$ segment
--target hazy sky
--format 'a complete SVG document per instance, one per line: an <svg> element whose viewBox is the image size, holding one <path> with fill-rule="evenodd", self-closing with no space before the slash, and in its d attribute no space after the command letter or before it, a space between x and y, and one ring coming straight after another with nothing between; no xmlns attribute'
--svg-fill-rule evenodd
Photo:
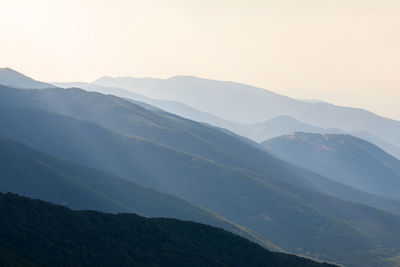
<svg viewBox="0 0 400 267"><path fill-rule="evenodd" d="M10 67L42 81L91 81L103 75L165 78L184 74L216 79L242 82L262 87L297 98L320 99L339 104L366 108L378 113L400 120L400 0L394 0L228 0L171 0L167 1L145 0L0 0L0 67Z"/></svg>

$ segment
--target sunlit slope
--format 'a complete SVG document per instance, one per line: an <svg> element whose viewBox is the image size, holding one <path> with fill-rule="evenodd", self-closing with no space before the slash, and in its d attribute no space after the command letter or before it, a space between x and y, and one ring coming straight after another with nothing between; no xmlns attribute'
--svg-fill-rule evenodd
<svg viewBox="0 0 400 267"><path fill-rule="evenodd" d="M74 209L83 210L95 210L114 213L127 212L133 212L142 216L151 217L168 217L199 222L219 227L238 234L272 249L278 249L273 245L253 234L243 227L237 226L221 217L171 195L161 193L146 187L88 167L55 158L4 138L0 138L0 192L11 192L26 196L64 205Z"/></svg>

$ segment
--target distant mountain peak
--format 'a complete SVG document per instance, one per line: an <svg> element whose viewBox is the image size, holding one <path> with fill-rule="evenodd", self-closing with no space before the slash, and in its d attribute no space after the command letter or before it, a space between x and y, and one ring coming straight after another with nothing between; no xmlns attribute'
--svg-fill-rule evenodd
<svg viewBox="0 0 400 267"><path fill-rule="evenodd" d="M108 80L113 79L115 78L111 76L103 76L93 81L92 83L95 84L98 82L100 82L104 80Z"/></svg>
<svg viewBox="0 0 400 267"><path fill-rule="evenodd" d="M10 75L22 76L28 78L29 78L29 77L15 70L8 67L3 67L5 68L0 68L0 71L1 75L5 75L3 74Z"/></svg>
<svg viewBox="0 0 400 267"><path fill-rule="evenodd" d="M267 122L278 121L288 122L292 122L303 123L301 122L295 118L291 116L287 115L281 115L276 117L275 117L268 120Z"/></svg>
<svg viewBox="0 0 400 267"><path fill-rule="evenodd" d="M0 84L12 87L26 89L36 89L53 88L56 87L50 84L38 81L31 78L13 69L6 67L4 68L0 68Z"/></svg>

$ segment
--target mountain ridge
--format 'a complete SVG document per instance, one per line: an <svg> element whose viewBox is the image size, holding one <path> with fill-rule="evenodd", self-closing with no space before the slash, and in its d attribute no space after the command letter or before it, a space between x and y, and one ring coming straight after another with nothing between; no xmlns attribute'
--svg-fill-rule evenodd
<svg viewBox="0 0 400 267"><path fill-rule="evenodd" d="M389 197L400 198L400 161L388 154L380 148L362 139L350 135L336 134L322 134L300 133L301 132L270 139L261 143L268 149L288 161L321 174L332 179L364 191Z"/></svg>
<svg viewBox="0 0 400 267"><path fill-rule="evenodd" d="M95 88L94 84L99 84L103 80L110 80L117 79L109 76L103 79L98 79L91 84L87 83L54 83L55 86L59 86L64 87L69 84L75 87L82 87L90 91L95 91L114 94L120 97L126 97L153 105L168 111L193 120L210 124L219 127L226 128L238 134L243 135L256 141L262 141L272 137L269 132L253 135L265 122L259 122L252 125L247 123L243 124L233 121L225 120L209 112L205 112L201 109L196 109L181 102L160 100L161 99L152 99L132 92L132 90L128 91L124 89L116 88ZM370 133L360 128L349 130L341 130L344 132L349 132L359 137L364 138L380 146L393 155L400 159L400 145L394 145L397 141L388 142L383 138ZM160 82L168 80L185 79L192 79L203 80L211 82L225 83L232 84L232 86L238 85L258 90L258 92L267 92L267 90L253 86L249 86L243 83L238 83L226 81L220 81L200 78L193 76L178 75L166 79L148 78L139 78L123 77L124 80L128 80L143 81L138 83L145 86L155 82ZM21 79L34 80L12 69L8 69L12 72L19 75ZM325 102L318 102L312 104L333 105ZM286 114L282 114L269 119L272 120L280 116L289 116ZM276 93L269 91L270 95L283 96ZM144 104L135 102L146 108L152 108ZM35 86L39 88L54 86L46 84L46 86ZM335 125L328 127L321 127L325 129L338 126ZM301 127L294 131L305 131ZM293 99L292 100L306 103L305 101ZM336 131L328 131L328 133L336 133ZM286 131L280 134L288 134ZM355 112L359 109L353 108ZM294 116L293 119L300 120ZM45 83L38 82L40 85ZM291 98L286 96L282 97ZM370 114L377 115L372 113Z"/></svg>
<svg viewBox="0 0 400 267"><path fill-rule="evenodd" d="M218 127L227 129L235 133L246 137L258 142L264 141L271 138L295 132L330 133L344 133L346 132L335 128L322 128L307 124L287 115L283 115L275 117L263 122L252 124L241 124L236 122L224 120L212 114L195 109L179 102L154 99L143 96L127 90L117 88L107 87L93 84L76 82L74 83L54 83L57 87L66 88L78 87L88 91L93 91L134 100L135 103L153 111L157 107L169 112L192 120L209 124ZM364 131L354 131L349 133L353 135L367 140L377 145L394 156L400 159L400 148L373 135ZM153 105L154 107L146 105L147 104ZM136 101L147 103L144 104Z"/></svg>
<svg viewBox="0 0 400 267"><path fill-rule="evenodd" d="M327 128L335 127L347 131L364 130L400 147L400 122L396 120L385 118L364 109L339 106L327 103L306 103L256 87L238 83L218 81L214 80L180 76L164 80L156 80L152 83L138 84L133 80L129 83L116 79L105 81L96 81L95 84L117 87L135 92L152 98L177 101L203 111L208 112L228 121L237 121L241 123L258 123L282 115L289 115L303 122L320 127Z"/></svg>
<svg viewBox="0 0 400 267"><path fill-rule="evenodd" d="M31 78L25 75L10 68L0 68L0 84L4 85L9 86L27 89L37 89L52 88L55 86L50 84L38 81Z"/></svg>

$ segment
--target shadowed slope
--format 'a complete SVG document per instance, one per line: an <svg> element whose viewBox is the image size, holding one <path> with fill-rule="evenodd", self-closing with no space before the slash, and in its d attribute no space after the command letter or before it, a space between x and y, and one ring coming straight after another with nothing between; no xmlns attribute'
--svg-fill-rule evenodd
<svg viewBox="0 0 400 267"><path fill-rule="evenodd" d="M11 194L0 194L0 262L2 266L289 266L334 266L314 262L310 260L290 255L270 252L251 242L220 229L196 223L179 221L172 219L148 219L132 214L111 215L98 212L80 211L73 211L63 207L49 204L42 201L28 199Z"/></svg>

